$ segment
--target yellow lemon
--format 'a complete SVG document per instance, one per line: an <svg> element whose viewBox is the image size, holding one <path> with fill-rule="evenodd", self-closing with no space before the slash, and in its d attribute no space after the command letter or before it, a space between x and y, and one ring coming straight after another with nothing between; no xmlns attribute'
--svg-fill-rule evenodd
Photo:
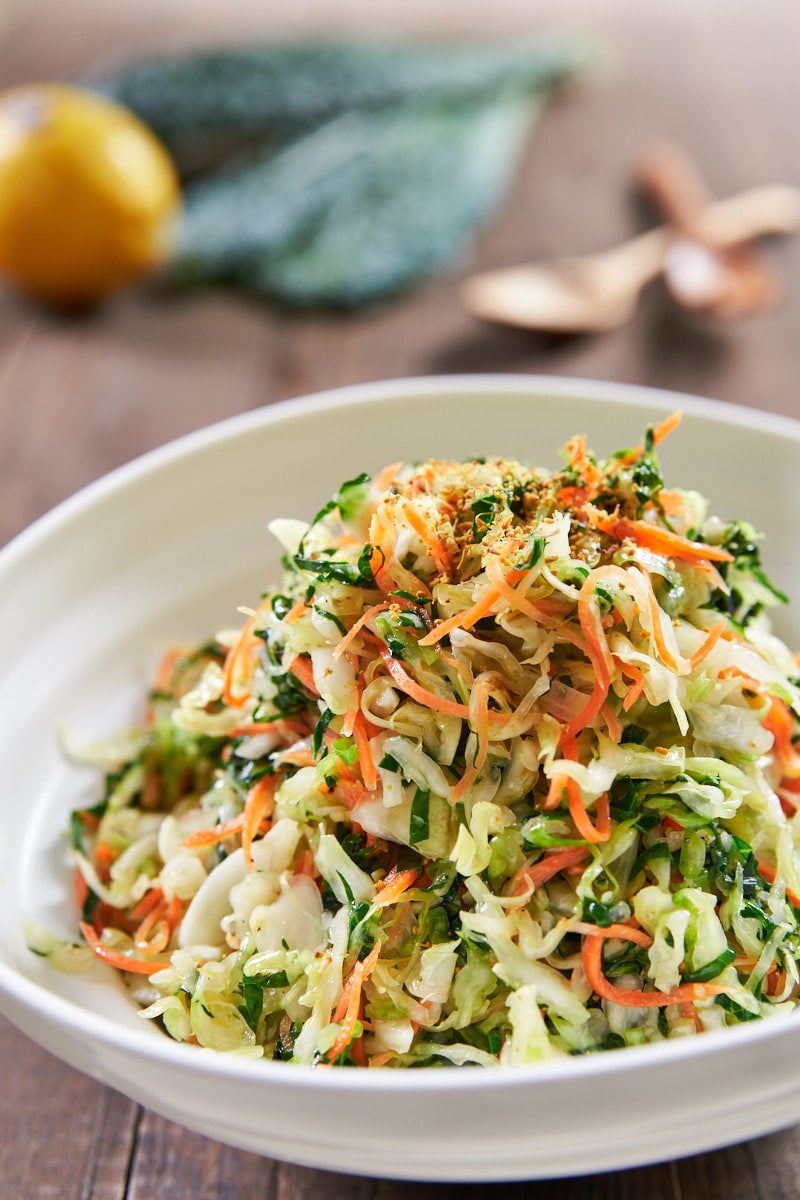
<svg viewBox="0 0 800 1200"><path fill-rule="evenodd" d="M179 214L180 188L173 162L149 129L124 107L91 92L56 84L19 87L0 94L0 272L29 295L51 304L76 307L94 304L116 289L132 283L169 257Z"/></svg>

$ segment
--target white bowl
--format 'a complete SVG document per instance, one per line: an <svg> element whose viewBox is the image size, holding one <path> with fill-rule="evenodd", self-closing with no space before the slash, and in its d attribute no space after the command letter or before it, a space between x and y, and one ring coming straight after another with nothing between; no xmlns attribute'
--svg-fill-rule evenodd
<svg viewBox="0 0 800 1200"><path fill-rule="evenodd" d="M0 554L0 821L0 1000L4 1013L34 1040L74 1066L191 1129L251 1151L331 1170L414 1179L494 1180L579 1174L663 1160L727 1144L800 1121L800 1019L781 1017L695 1038L524 1068L317 1072L283 1063L243 1061L173 1042L151 1023L143 1023L114 973L98 963L81 976L59 975L25 949L19 927L31 919L71 936L76 926L64 832L69 810L92 799L98 781L64 765L56 748L55 727L65 719L84 740L110 733L138 712L154 665L169 640L198 637L236 620L236 604L252 602L276 576L277 558L265 526L276 515L311 517L343 479L393 460L497 453L555 467L558 450L572 433L583 432L601 455L638 441L648 423L681 406L686 420L662 449L668 480L706 493L721 516L743 516L767 532L766 567L780 587L800 597L800 422L646 389L571 380L475 376L358 386L278 405L228 421L156 451L85 490L37 523ZM780 625L782 635L800 646L797 616Z"/></svg>

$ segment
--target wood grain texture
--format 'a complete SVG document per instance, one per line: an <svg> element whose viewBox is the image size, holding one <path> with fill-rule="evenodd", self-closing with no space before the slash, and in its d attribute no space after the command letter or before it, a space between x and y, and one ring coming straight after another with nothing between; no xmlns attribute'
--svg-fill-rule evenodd
<svg viewBox="0 0 800 1200"><path fill-rule="evenodd" d="M674 135L698 158L719 195L759 182L800 182L796 118L800 7L792 0L715 0L644 4L637 0L496 0L406 0L402 5L356 0L266 6L262 0L113 0L71 0L70 5L20 0L0 33L0 83L81 75L102 63L147 50L204 43L215 38L368 32L444 36L514 36L571 23L597 39L602 65L593 80L552 107L538 130L504 212L466 260L410 295L355 319L317 314L295 319L219 291L172 298L152 290L126 296L86 320L58 320L0 293L0 543L79 487L154 446L223 417L303 392L382 377L479 371L551 373L656 384L795 415L800 362L800 239L774 245L768 252L789 283L788 301L780 311L726 326L691 319L673 309L658 286L650 289L630 326L604 337L567 340L530 336L480 325L462 312L458 284L468 271L608 247L641 228L644 219L628 193L631 163L652 136ZM0 1196L6 1200L380 1200L547 1200L793 1200L800 1192L800 1153L797 1130L675 1163L583 1179L490 1186L416 1185L335 1175L268 1161L209 1141L146 1111L46 1055L0 1018Z"/></svg>

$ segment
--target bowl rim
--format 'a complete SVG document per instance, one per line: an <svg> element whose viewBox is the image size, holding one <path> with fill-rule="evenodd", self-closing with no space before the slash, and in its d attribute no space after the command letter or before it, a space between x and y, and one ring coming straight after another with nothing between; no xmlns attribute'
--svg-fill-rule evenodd
<svg viewBox="0 0 800 1200"><path fill-rule="evenodd" d="M121 493L176 462L223 441L235 440L252 429L306 417L323 409L385 403L403 397L450 395L460 392L562 397L670 411L679 408L688 414L728 425L755 429L800 442L800 419L700 396L650 386L577 377L514 373L410 376L348 385L285 399L220 420L151 449L93 481L49 510L0 548L0 587L19 559L35 549L37 544L113 494ZM240 1082L302 1086L313 1075L314 1086L331 1089L382 1091L391 1080L391 1089L448 1092L462 1084L460 1071L399 1071L385 1067L360 1072L341 1067L323 1071L297 1069L298 1065L198 1052L198 1048L136 1031L101 1013L95 1013L61 996L0 960L0 994L39 1019L70 1028L77 1036L101 1041L112 1050L146 1059L149 1063L178 1066L192 1074L209 1074ZM525 1066L498 1065L490 1070L470 1070L470 1088L527 1087L530 1083L565 1082L644 1069L753 1046L782 1037L797 1024L796 1013L710 1032L698 1037L627 1047L622 1054L583 1055L577 1064L570 1059L556 1059ZM93 969L113 971L98 963Z"/></svg>

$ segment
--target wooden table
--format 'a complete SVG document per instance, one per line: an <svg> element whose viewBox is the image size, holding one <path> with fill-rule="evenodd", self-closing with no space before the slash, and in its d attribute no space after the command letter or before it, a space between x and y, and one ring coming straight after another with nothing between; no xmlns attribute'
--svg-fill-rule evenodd
<svg viewBox="0 0 800 1200"><path fill-rule="evenodd" d="M525 0L408 0L396 10L370 0L310 1L280 15L255 0L230 0L219 6L192 0L73 0L69 5L17 0L0 25L0 82L77 74L108 55L254 33L269 37L322 31L507 36L566 23L592 30L608 50L596 80L549 111L532 144L521 176L501 219L483 237L471 260L400 301L358 318L287 317L230 295L209 293L168 300L132 293L87 320L57 319L0 294L0 543L83 484L154 445L227 415L315 389L382 377L448 372L525 371L619 379L691 391L794 415L800 368L800 239L769 251L789 282L784 308L722 328L678 314L654 287L630 326L603 338L562 341L482 327L465 315L457 301L457 281L467 270L609 246L638 228L627 188L630 164L646 140L666 133L679 139L699 158L719 193L766 180L800 183L796 114L800 8L791 0L712 0L643 6L639 0L565 0L532 6ZM408 1185L338 1176L267 1161L188 1133L47 1056L0 1018L0 1196L30 1200L134 1200L399 1197L408 1195ZM794 1130L686 1161L583 1180L491 1186L414 1185L415 1197L533 1197L705 1200L797 1197L800 1187L800 1147Z"/></svg>

